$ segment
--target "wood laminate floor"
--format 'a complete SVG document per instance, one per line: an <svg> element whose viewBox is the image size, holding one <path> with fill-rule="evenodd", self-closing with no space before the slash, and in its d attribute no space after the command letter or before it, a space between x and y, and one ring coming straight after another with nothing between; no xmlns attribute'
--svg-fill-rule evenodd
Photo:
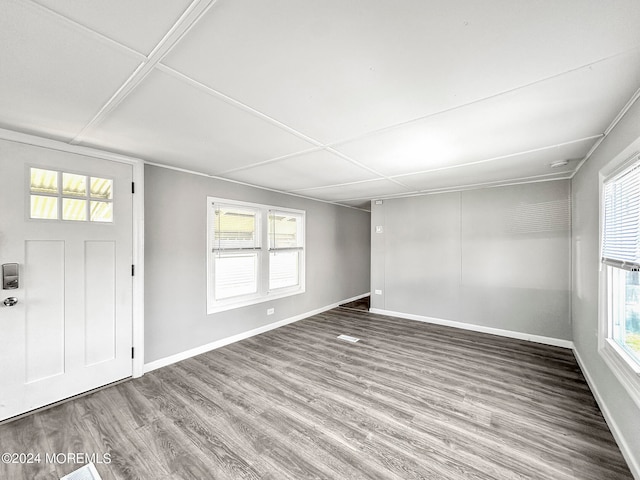
<svg viewBox="0 0 640 480"><path fill-rule="evenodd" d="M570 350L339 308L193 358L13 422L0 426L0 452L41 453L41 463L21 464L0 463L0 479L56 479L80 466L72 456L45 463L45 454L93 454L102 479L398 479L470 479L619 480L633 479ZM341 333L362 339L354 345L335 339Z"/></svg>

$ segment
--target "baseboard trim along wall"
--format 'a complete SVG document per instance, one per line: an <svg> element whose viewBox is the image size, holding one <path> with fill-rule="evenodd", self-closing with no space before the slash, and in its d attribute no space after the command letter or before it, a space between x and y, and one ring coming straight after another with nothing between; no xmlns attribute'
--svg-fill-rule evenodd
<svg viewBox="0 0 640 480"><path fill-rule="evenodd" d="M568 340L560 339L513 331L477 325L425 316L373 308L369 312L384 315L418 321L446 326L456 328L491 334L500 336L529 341L570 349L574 348L573 342Z"/></svg>
<svg viewBox="0 0 640 480"><path fill-rule="evenodd" d="M636 458L633 452L623 437L620 435L618 426L611 415L609 410L600 393L589 372L581 358L579 352L574 348L574 355L579 366L595 399L598 404L608 426L627 463L630 470L635 479L640 480L640 458Z"/></svg>
<svg viewBox="0 0 640 480"><path fill-rule="evenodd" d="M163 367L167 366L192 357L239 341L304 319L319 314L337 307L342 304L351 302L369 296L371 293L365 293L354 297L307 312L244 332L222 339L176 354L144 364L144 374Z"/></svg>

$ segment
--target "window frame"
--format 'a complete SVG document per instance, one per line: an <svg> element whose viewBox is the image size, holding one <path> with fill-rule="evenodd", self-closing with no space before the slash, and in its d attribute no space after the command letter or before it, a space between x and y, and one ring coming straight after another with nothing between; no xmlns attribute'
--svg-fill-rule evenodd
<svg viewBox="0 0 640 480"><path fill-rule="evenodd" d="M602 263L604 223L605 215L605 188L608 183L617 179L633 168L640 165L640 153L636 153L620 162L613 161L600 171L599 180L599 297L598 328L598 351L605 363L627 391L635 403L640 407L640 363L633 358L629 352L615 341L613 334L612 318L616 307L614 300L615 292L612 284L618 281L613 278L618 270L626 271L626 270Z"/></svg>
<svg viewBox="0 0 640 480"><path fill-rule="evenodd" d="M25 220L32 222L43 222L52 223L75 224L103 225L107 226L116 224L115 201L116 187L117 179L111 176L100 175L72 169L53 168L50 166L44 166L29 163L25 165ZM40 192L34 193L31 189L31 169L55 172L57 173L57 193ZM56 207L57 218L40 218L31 216L31 202L32 196L38 196L58 199ZM85 177L86 181L86 191L85 195L75 195L64 194L63 189L63 174L75 175ZM83 220L67 219L63 218L64 199L79 200L86 202L85 212L87 217ZM112 190L110 199L105 199L97 197L91 195L91 178L97 178L111 181ZM111 221L91 220L91 202L99 202L111 204Z"/></svg>
<svg viewBox="0 0 640 480"><path fill-rule="evenodd" d="M306 211L284 207L240 201L216 197L208 196L207 201L207 301L207 314L212 314L304 293L306 288L306 234ZM252 251L256 252L258 264L257 269L257 292L216 300L215 295L215 262L216 252L214 231L215 210L220 206L242 209L248 209L257 211L256 227L258 238L257 245ZM269 265L271 252L279 249L270 249L269 232L269 215L273 212L288 213L299 218L301 222L301 245L297 250L299 254L298 263L299 281L297 285L290 286L274 289L269 288L270 278ZM230 254L234 250L229 248Z"/></svg>

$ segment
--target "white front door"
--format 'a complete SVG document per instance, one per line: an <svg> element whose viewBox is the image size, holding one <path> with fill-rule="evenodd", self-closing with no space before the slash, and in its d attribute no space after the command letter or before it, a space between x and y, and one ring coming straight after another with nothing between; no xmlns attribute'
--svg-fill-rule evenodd
<svg viewBox="0 0 640 480"><path fill-rule="evenodd" d="M65 152L0 140L0 264L18 264L18 289L3 288L0 297L0 421L132 375L132 166ZM13 297L18 301L13 307L5 305L4 300Z"/></svg>

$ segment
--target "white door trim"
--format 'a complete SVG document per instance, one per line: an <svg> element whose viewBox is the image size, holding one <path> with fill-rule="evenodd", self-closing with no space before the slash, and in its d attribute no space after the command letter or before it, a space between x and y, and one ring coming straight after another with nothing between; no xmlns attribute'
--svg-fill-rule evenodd
<svg viewBox="0 0 640 480"><path fill-rule="evenodd" d="M135 274L133 278L132 307L132 321L133 325L132 338L135 355L132 365L132 371L133 377L141 377L144 372L144 162L140 159L87 147L67 144L59 141L22 133L0 128L0 139L64 152L76 154L132 165L133 171L133 180L135 184L135 193L133 197L133 260L135 267Z"/></svg>

